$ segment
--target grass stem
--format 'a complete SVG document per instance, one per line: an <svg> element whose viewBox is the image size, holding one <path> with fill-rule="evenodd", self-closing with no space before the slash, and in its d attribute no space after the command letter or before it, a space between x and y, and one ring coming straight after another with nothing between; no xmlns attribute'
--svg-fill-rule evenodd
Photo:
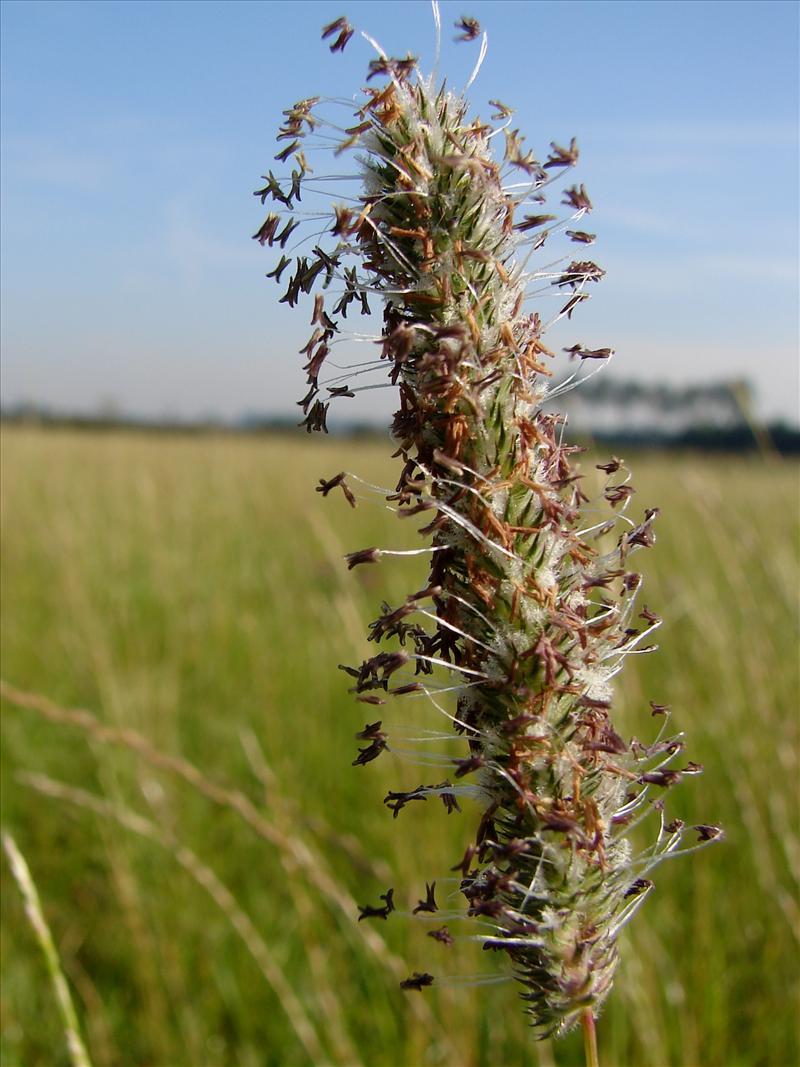
<svg viewBox="0 0 800 1067"><path fill-rule="evenodd" d="M583 1031L586 1067L599 1067L599 1063L595 1021L591 1008L587 1008L582 1012L581 1019Z"/></svg>

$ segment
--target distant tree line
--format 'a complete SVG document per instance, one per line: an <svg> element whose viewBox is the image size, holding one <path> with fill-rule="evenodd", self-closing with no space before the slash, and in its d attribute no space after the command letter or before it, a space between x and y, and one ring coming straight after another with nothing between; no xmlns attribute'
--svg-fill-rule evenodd
<svg viewBox="0 0 800 1067"><path fill-rule="evenodd" d="M800 450L800 428L780 422L763 423L756 414L752 390L746 381L739 380L693 385L673 385L662 382L642 382L600 375L571 389L559 396L555 404L567 414L571 433L605 444L628 444L643 447L665 447L738 452L758 449L797 454Z"/></svg>
<svg viewBox="0 0 800 1067"><path fill-rule="evenodd" d="M784 454L800 454L800 427L782 422L762 423L755 414L752 390L746 381L735 381L683 386L627 380L602 374L571 389L569 381L557 386L553 409L567 413L570 436L607 446L624 445L636 447L681 448L723 452L774 451ZM156 418L126 414L105 404L96 413L80 414L53 410L41 405L29 403L0 407L0 418L4 423L73 428L93 431L128 429L140 431L196 433L301 433L295 415L252 412L227 420L211 416L189 419L167 416ZM334 435L385 435L385 430L373 422L352 420L331 427Z"/></svg>

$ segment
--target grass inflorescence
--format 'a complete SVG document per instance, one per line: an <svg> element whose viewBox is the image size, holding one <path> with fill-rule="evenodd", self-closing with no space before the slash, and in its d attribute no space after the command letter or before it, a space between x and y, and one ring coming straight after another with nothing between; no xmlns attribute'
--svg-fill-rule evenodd
<svg viewBox="0 0 800 1067"><path fill-rule="evenodd" d="M581 1019L592 1035L593 1017L610 992L618 961L617 936L654 887L649 875L665 857L692 851L721 837L720 827L668 816L663 794L703 768L695 761L678 762L683 736L667 734L668 707L652 701L652 714L664 724L654 741L625 740L612 720L613 680L628 657L649 653L661 618L637 599L642 579L629 560L636 550L653 546L656 508L628 517L633 490L625 463L616 456L596 466L606 477L598 498L590 499L552 402L613 355L611 348L574 343L563 350L580 368L553 386L559 361L543 340L548 328L571 317L605 272L584 253L596 236L582 228L592 204L584 185L565 183L579 156L576 143L552 145L541 163L513 125L511 108L494 100L489 122L471 114L466 99L421 73L413 56L392 57L367 37L376 54L348 123L329 117L335 103L309 97L286 110L276 161L295 163L290 182L270 174L257 196L279 202L255 236L263 245L306 248L304 219L293 214L307 184L318 193L326 180L310 166L315 143L354 155L361 186L356 197L313 214L316 243L311 254L282 255L271 276L289 275L282 300L292 305L313 294L312 334L302 351L309 390L301 402L308 431L325 430L329 404L357 394L364 374L383 376L398 391L400 405L391 427L400 463L399 481L383 495L400 519L422 521L423 548L392 551L373 545L346 555L350 570L395 555L430 554L431 568L424 586L383 607L368 632L380 651L346 670L357 700L372 708L423 694L465 741L461 757L432 756L430 762L450 772L443 780L388 792L385 802L395 816L414 802L439 799L450 814L468 797L481 807L475 834L456 867L473 935L489 950L507 954L538 1038L562 1034ZM324 376L351 306L366 315L378 299L384 315L375 358L330 379ZM382 717L364 726L355 765L369 765L393 744ZM323 497L338 489L355 506L354 486L380 490L343 471L317 486ZM354 31L343 17L323 29L335 52L346 46ZM359 917L386 920L395 908L393 888ZM474 81L487 45L474 19L460 22L461 39L481 41ZM434 984L434 974L418 970L402 983L407 991ZM652 816L654 839L634 848L634 828ZM555 294L558 302L549 319L531 308L531 300ZM413 912L438 913L434 881ZM560 187L559 215L547 212L546 199ZM453 938L446 925L433 933L446 946Z"/></svg>

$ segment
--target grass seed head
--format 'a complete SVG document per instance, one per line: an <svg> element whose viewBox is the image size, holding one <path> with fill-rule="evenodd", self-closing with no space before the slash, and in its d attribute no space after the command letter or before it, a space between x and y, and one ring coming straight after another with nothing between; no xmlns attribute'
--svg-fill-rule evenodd
<svg viewBox="0 0 800 1067"><path fill-rule="evenodd" d="M618 963L617 934L653 888L646 875L665 856L718 838L719 828L666 821L662 793L699 768L673 766L682 744L662 737L651 747L624 740L612 725L612 681L629 655L647 652L659 617L634 608L641 577L628 566L631 552L654 544L655 509L637 522L626 517L633 493L625 464L615 457L598 467L607 476L602 518L584 508L588 498L564 435L564 420L549 407L555 397L611 358L611 348L576 343L564 350L579 368L554 386L555 355L543 340L549 326L570 317L605 273L596 263L569 253L596 240L578 225L593 206L583 183L562 189L562 218L541 206L578 161L578 147L553 143L541 162L511 123L511 109L494 100L492 121L470 115L466 98L422 75L413 56L389 57L376 44L362 95L345 121L328 117L334 106L312 97L289 108L278 136L292 141L274 158L294 168L288 178L270 176L256 195L276 204L254 238L282 253L269 277L286 286L283 303L314 292L313 333L303 350L308 391L301 403L308 431L325 430L329 403L357 394L365 373L378 371L399 393L392 429L402 470L395 491L386 494L401 518L419 517L433 557L428 588L384 612L371 627L370 640L400 644L348 670L362 703L429 691L433 676L445 671L456 695L452 722L469 747L467 757L453 761L456 781L389 793L385 802L396 817L408 803L439 795L450 813L461 789L479 798L484 810L473 842L458 865L468 915L491 922L484 948L506 953L538 1037L559 1034L604 1003ZM304 155L320 137L328 148L335 136L334 155L354 159L359 187L354 200L326 207L322 228L315 214L316 246L291 260L297 202L323 188ZM351 376L324 378L326 361L352 310L369 315L371 300L384 308L377 355ZM634 855L631 828L652 812L659 823L654 843ZM388 746L379 722L358 736L372 742L352 762L366 765ZM355 31L343 17L323 28L333 51L343 50ZM389 552L373 546L347 555L348 567L378 562ZM480 64L487 41L474 18L461 18L459 40L481 39ZM337 486L356 504L343 473L318 485L323 496ZM414 911L436 911L433 882ZM416 972L403 988L419 991L434 979ZM391 897L383 908L363 908L360 918L389 916ZM532 296L555 308L549 318L530 308ZM444 927L430 934L446 944L453 938ZM692 846L682 844L692 828L700 836Z"/></svg>

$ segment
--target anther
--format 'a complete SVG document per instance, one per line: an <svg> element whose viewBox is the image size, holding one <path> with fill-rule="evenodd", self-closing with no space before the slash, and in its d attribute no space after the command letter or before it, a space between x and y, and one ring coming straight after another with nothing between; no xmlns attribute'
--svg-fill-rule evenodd
<svg viewBox="0 0 800 1067"><path fill-rule="evenodd" d="M355 566L366 563L377 563L381 555L380 549L376 547L372 547L347 554L344 558L348 565L348 569L352 570Z"/></svg>
<svg viewBox="0 0 800 1067"><path fill-rule="evenodd" d="M439 910L435 900L435 890L436 882L426 883L426 896L425 900L420 900L417 905L413 910L413 914L417 914L423 912L434 913Z"/></svg>
<svg viewBox="0 0 800 1067"><path fill-rule="evenodd" d="M368 918L378 918L386 920L391 912L395 910L393 899L393 890L391 887L387 892L379 897L385 901L384 906L380 907L372 906L358 906L359 914L358 922Z"/></svg>
<svg viewBox="0 0 800 1067"><path fill-rule="evenodd" d="M445 945L450 946L455 942L446 925L428 932L426 935Z"/></svg>
<svg viewBox="0 0 800 1067"><path fill-rule="evenodd" d="M420 991L424 988L433 984L434 980L433 975L426 973L414 972L412 976L400 982L400 988L404 990L415 990Z"/></svg>

